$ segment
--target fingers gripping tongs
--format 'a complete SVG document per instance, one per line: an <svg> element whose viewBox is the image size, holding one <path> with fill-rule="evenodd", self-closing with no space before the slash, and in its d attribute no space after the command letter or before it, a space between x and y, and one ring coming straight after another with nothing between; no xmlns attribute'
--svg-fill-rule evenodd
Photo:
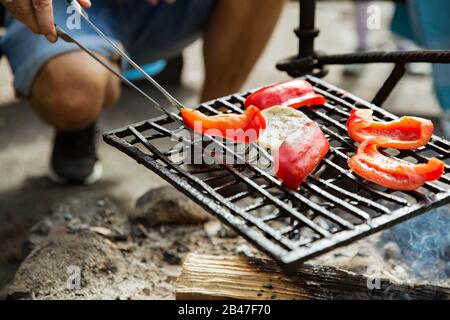
<svg viewBox="0 0 450 320"><path fill-rule="evenodd" d="M179 110L183 108L182 104L168 92L136 63L115 43L96 26L89 18L87 13L76 0L67 0L68 2L91 28L104 40L115 49L119 56L132 66L135 69L147 80L169 101L171 105ZM107 62L100 59L97 55L58 26L56 26L56 30L59 37L63 40L67 42L76 44L81 49L119 78L126 84L136 90L147 100L164 113L178 121L179 121L179 117L164 108L157 102L129 80L124 77L120 72L116 70Z"/></svg>

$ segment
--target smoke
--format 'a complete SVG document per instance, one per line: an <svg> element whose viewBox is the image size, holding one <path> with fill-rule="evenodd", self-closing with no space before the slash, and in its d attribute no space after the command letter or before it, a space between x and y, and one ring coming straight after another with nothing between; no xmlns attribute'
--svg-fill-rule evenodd
<svg viewBox="0 0 450 320"><path fill-rule="evenodd" d="M432 210L418 217L394 227L383 235L383 240L396 242L401 250L401 259L417 277L427 280L445 280L450 278L450 205Z"/></svg>

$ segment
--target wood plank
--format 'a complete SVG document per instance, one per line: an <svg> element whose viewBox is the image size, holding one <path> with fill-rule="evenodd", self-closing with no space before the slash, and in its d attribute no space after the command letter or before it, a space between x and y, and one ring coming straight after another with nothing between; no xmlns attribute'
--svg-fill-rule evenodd
<svg viewBox="0 0 450 320"><path fill-rule="evenodd" d="M203 299L274 300L341 299L450 299L450 288L446 288L429 285L419 285L415 286L393 283L385 279L380 280L380 287L369 290L368 283L373 284L375 280L330 266L303 265L292 278L285 275L275 263L269 260L251 259L243 257L191 254L186 257L176 288L176 299L181 300Z"/></svg>

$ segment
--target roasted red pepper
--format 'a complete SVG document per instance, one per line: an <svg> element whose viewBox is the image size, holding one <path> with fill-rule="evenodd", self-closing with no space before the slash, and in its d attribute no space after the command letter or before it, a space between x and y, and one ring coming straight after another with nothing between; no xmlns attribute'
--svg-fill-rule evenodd
<svg viewBox="0 0 450 320"><path fill-rule="evenodd" d="M248 97L245 102L245 106L246 108L253 105L262 110L278 105L296 108L304 106L322 105L325 104L326 100L322 95L315 93L312 85L304 80L295 79L290 81L284 82L261 89L255 92Z"/></svg>
<svg viewBox="0 0 450 320"><path fill-rule="evenodd" d="M358 109L354 108L352 111L347 123L348 132L351 138L357 142L361 142L368 139L379 139L379 147L402 149L414 149L423 146L429 142L433 133L434 127L432 122L428 120L415 117L411 117L405 116L397 120L386 122L374 122L372 117L373 111L370 109Z"/></svg>
<svg viewBox="0 0 450 320"><path fill-rule="evenodd" d="M222 137L234 141L244 143L250 143L257 140L260 134L266 127L266 122L259 109L253 106L246 109L244 114L225 114L213 116L208 116L196 110L187 108L182 108L181 113L184 123L195 131L199 133Z"/></svg>
<svg viewBox="0 0 450 320"><path fill-rule="evenodd" d="M431 158L427 164L413 164L409 163L385 156L378 152L377 145L385 144L385 142L373 139L364 141L360 146L356 154L348 162L350 168L358 175L368 180L391 189L400 190L414 190L420 187L426 182L439 179L444 171L444 163L436 158Z"/></svg>
<svg viewBox="0 0 450 320"><path fill-rule="evenodd" d="M318 165L329 151L330 145L320 128L315 122L310 122L305 124L304 129L293 136L289 137L280 147L274 158L275 164L275 170L276 176L282 180L285 186L295 191L306 178Z"/></svg>

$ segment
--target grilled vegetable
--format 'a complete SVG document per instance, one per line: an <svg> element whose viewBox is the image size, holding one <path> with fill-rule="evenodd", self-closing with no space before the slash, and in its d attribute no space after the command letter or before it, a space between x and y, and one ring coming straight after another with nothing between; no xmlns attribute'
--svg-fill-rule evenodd
<svg viewBox="0 0 450 320"><path fill-rule="evenodd" d="M257 140L261 133L266 127L266 122L259 109L253 106L249 106L243 114L225 114L213 116L208 116L194 109L182 108L181 113L184 123L196 132L225 138L234 141L244 143L250 143Z"/></svg>
<svg viewBox="0 0 450 320"><path fill-rule="evenodd" d="M245 102L245 107L255 106L262 110L275 106L286 106L294 108L299 108L303 106L323 105L326 101L324 97L314 92L313 86L305 80L296 79L291 81L284 82L261 89L255 92L248 97Z"/></svg>
<svg viewBox="0 0 450 320"><path fill-rule="evenodd" d="M291 189L296 190L309 174L313 171L328 152L330 147L328 142L318 125L299 111L288 107L276 106L265 110L262 113L267 122L267 129L259 138L258 143L263 146L272 150L275 154L274 160L276 176L283 181L284 185Z"/></svg>
<svg viewBox="0 0 450 320"><path fill-rule="evenodd" d="M431 121L415 117L410 117L406 116L394 121L386 122L374 122L372 117L373 111L370 109L358 109L354 108L352 111L347 123L348 132L351 138L357 142L361 142L368 139L378 139L380 147L403 149L414 149L423 146L429 142L433 133L434 127Z"/></svg>
<svg viewBox="0 0 450 320"><path fill-rule="evenodd" d="M303 131L305 128L305 123L314 122L303 113L293 108L280 106L275 106L264 110L263 109L262 114L266 121L266 129L260 136L258 140L258 144L267 149L269 149L274 153L278 150L282 143L289 137Z"/></svg>
<svg viewBox="0 0 450 320"><path fill-rule="evenodd" d="M360 176L368 180L386 187L397 190L414 190L420 187L426 182L435 180L440 178L444 171L444 163L436 158L431 158L427 164L412 164L382 155L377 149L377 145L386 145L386 141L381 141L373 139L364 141L360 146L356 154L349 160L348 164L353 171Z"/></svg>

